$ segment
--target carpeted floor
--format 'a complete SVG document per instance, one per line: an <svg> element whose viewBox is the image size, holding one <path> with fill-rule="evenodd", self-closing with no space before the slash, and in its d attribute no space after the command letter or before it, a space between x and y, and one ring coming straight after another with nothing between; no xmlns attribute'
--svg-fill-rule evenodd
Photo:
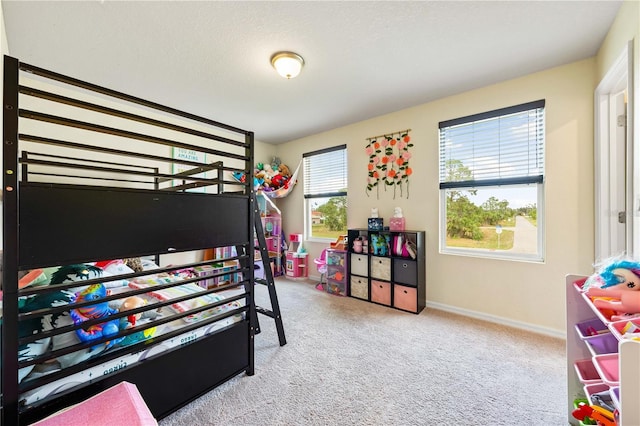
<svg viewBox="0 0 640 426"><path fill-rule="evenodd" d="M161 426L196 425L452 425L567 425L565 341L425 308L419 316L353 299L330 295L317 290L311 282L295 282L279 278L277 288L288 344L280 348L273 319L260 315L261 332L256 338L255 376L240 375L159 422ZM269 307L266 287L256 289L258 305ZM208 368L200 363L196 368Z"/></svg>

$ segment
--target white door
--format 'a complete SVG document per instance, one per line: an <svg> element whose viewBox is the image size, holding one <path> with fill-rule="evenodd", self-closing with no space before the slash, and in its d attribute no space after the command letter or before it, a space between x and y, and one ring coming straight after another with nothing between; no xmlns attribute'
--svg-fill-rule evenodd
<svg viewBox="0 0 640 426"><path fill-rule="evenodd" d="M634 177L638 172L638 166L634 166L634 153L632 127L628 125L631 115L629 109L631 92L629 90L630 85L633 45L631 41L627 47L605 76L598 86L595 93L595 157L595 217L596 221L595 250L595 261L601 261L610 257L624 255L637 256L640 248L634 238L633 229L637 227L634 223L638 220L633 213L634 191Z"/></svg>

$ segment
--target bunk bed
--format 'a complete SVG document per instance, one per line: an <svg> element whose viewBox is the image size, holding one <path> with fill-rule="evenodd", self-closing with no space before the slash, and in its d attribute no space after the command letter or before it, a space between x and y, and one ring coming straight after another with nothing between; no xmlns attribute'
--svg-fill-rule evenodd
<svg viewBox="0 0 640 426"><path fill-rule="evenodd" d="M253 188L230 177L234 172L251 173L253 161L253 133L30 65L4 56L2 316L2 419L4 425L28 424L85 399L125 380L136 385L155 418L163 417L238 374L254 372L253 319ZM212 249L219 255L203 261L202 251Z"/></svg>

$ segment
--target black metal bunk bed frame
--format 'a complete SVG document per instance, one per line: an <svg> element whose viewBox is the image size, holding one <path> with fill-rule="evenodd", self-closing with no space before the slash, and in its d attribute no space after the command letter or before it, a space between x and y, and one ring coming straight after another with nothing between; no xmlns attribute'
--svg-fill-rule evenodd
<svg viewBox="0 0 640 426"><path fill-rule="evenodd" d="M4 56L3 215L2 421L4 425L27 424L80 401L122 381L135 383L155 417L161 418L242 372L252 376L254 370L254 328L250 321L255 315L253 284L253 189L250 184L224 179L224 172L241 171L250 176L253 165L253 133L36 67ZM244 300L241 308L197 322L166 334L113 351L50 375L19 384L18 369L73 351L104 342L107 338L48 353L35 359L19 362L18 345L83 327L77 325L26 337L19 337L20 322L28 319L88 305L88 302L25 313L19 311L18 298L74 287L70 283L18 289L19 272L33 268L110 259L175 253L227 246L236 247L236 255L225 260L237 260L243 281L207 290L204 295L231 288L243 290L239 296L164 319L156 324L198 313L231 300ZM61 392L53 399L29 405L21 403L21 393L124 354L155 345L186 331L192 330L239 313L243 319L186 345L159 354L90 383ZM221 160L205 164L150 152L92 145L21 132L20 119L150 144L165 150L177 147L203 152ZM23 96L133 122L178 135L170 139L44 113L22 107L18 102ZM87 92L98 98L106 98L172 118L164 121L65 96L23 84L21 74L33 78ZM38 146L53 146L132 159L142 165L26 151L22 142ZM195 138L231 147L225 151L183 141ZM162 268L158 272L211 264L204 261ZM165 172L166 167L177 164L191 168L181 172ZM61 179L73 178L90 184L57 183ZM195 188L208 188L213 194L187 192ZM194 123L192 127L174 124L176 118ZM134 278L144 273L139 272L117 277L123 279ZM81 283L88 286L105 279L93 279ZM186 296L157 306L167 305L194 296ZM202 127L218 129L216 133L201 131ZM37 167L52 168L57 172L43 172ZM202 177L202 171L215 174L213 178ZM103 299L108 302L122 296L114 295ZM140 294L147 290L134 290L127 294ZM91 319L82 326L99 322ZM92 229L98 223L100 232ZM143 312L143 308L128 313Z"/></svg>

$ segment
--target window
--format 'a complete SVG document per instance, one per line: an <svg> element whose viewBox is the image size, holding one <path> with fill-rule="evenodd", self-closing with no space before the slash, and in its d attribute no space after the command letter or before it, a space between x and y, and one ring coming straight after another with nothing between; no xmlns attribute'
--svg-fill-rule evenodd
<svg viewBox="0 0 640 426"><path fill-rule="evenodd" d="M336 240L339 235L346 235L347 179L346 145L342 145L331 148L303 154L304 178L305 224L307 239Z"/></svg>
<svg viewBox="0 0 640 426"><path fill-rule="evenodd" d="M543 259L544 132L544 100L533 102L447 121L439 123L440 160L440 250L444 253L539 261Z"/></svg>

